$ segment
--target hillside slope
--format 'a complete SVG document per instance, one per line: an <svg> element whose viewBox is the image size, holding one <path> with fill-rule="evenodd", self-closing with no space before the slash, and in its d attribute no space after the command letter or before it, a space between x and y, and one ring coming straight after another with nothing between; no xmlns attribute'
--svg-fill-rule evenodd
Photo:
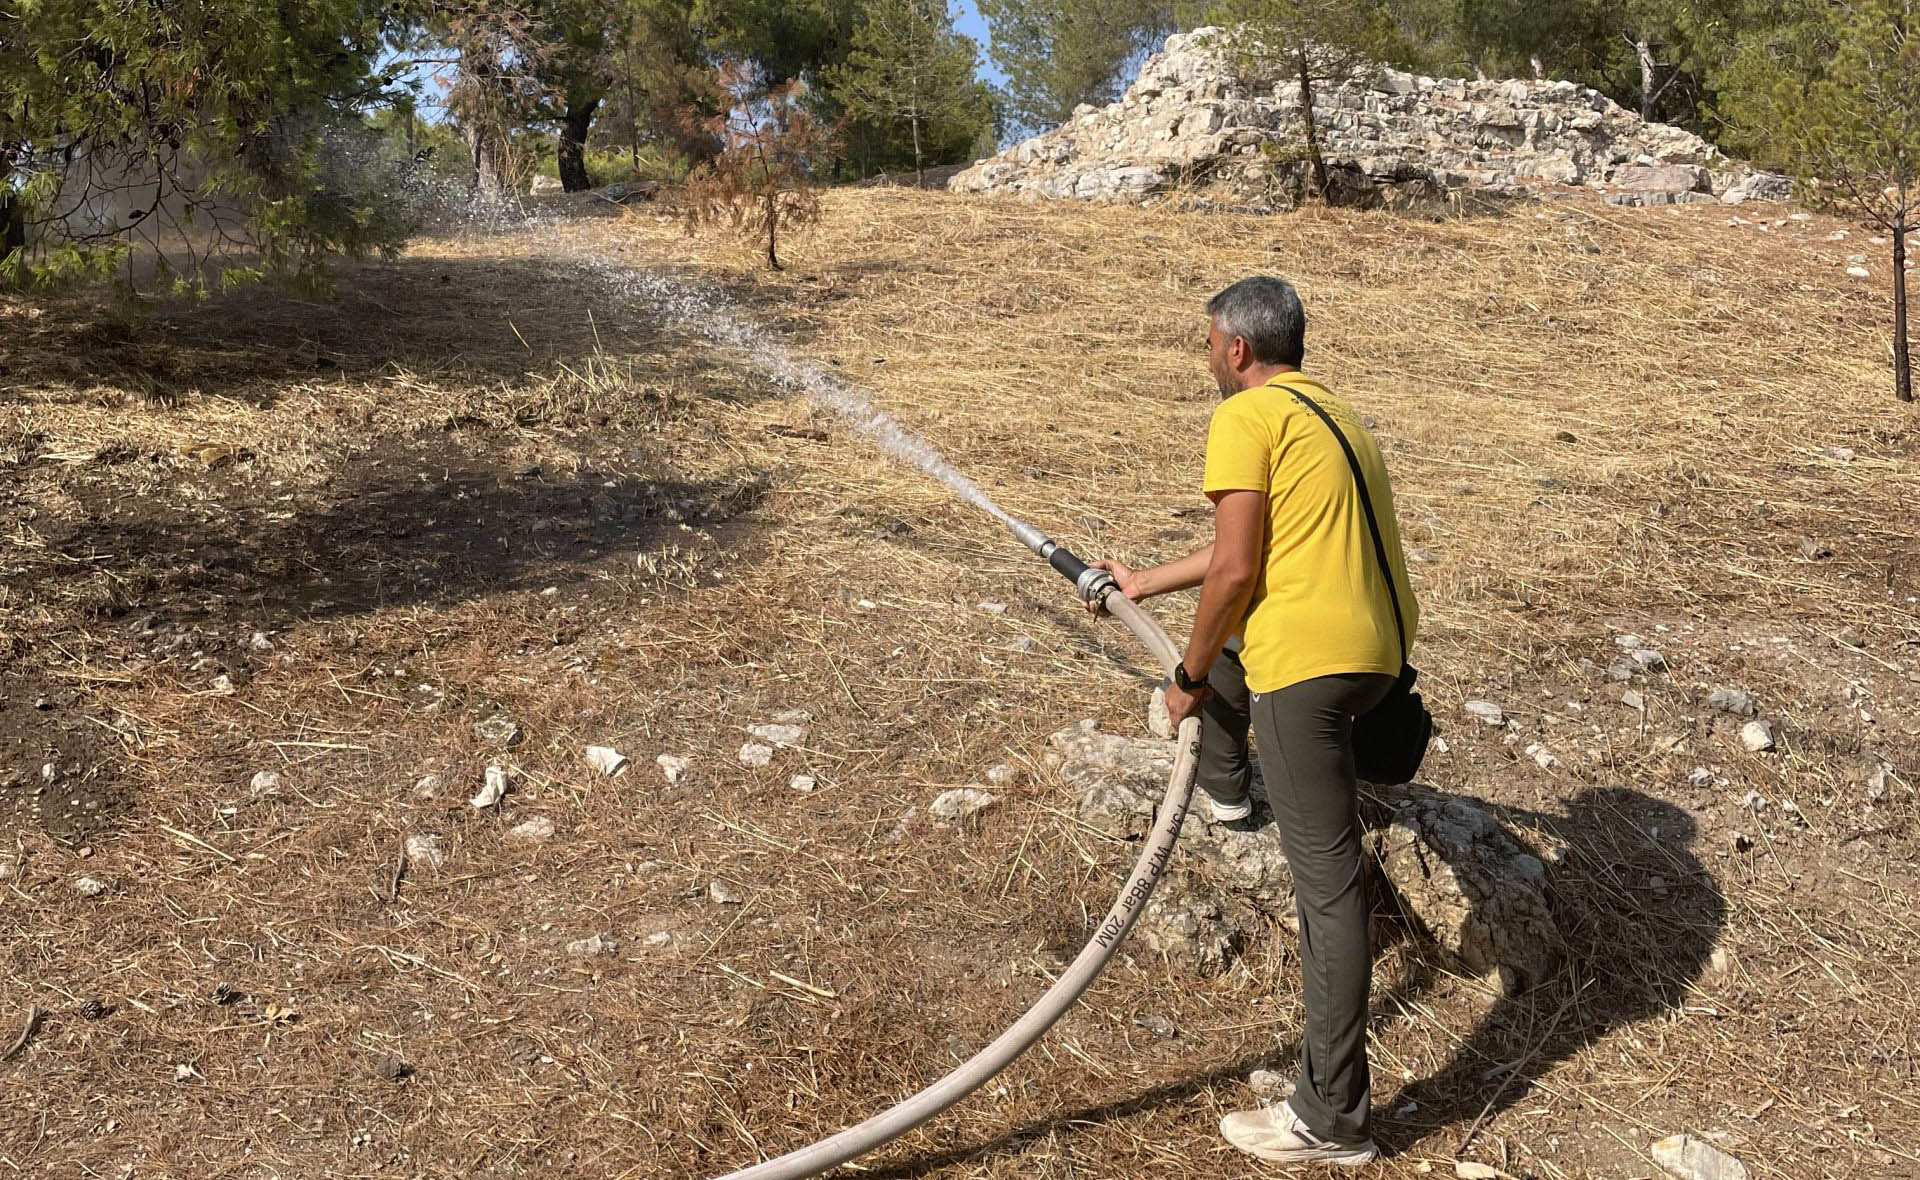
<svg viewBox="0 0 1920 1180"><path fill-rule="evenodd" d="M714 290L797 352L839 367L1007 506L1085 553L1164 559L1207 536L1197 474L1213 392L1204 372L1202 302L1235 277L1267 270L1298 281L1312 317L1309 367L1372 416L1390 464L1424 614L1419 660L1449 747L1427 765L1436 789L1487 801L1538 844L1568 848L1554 881L1575 965L1546 987L1503 1001L1404 939L1381 951L1374 1055L1386 1176L1447 1175L1457 1147L1518 1177L1654 1175L1648 1144L1674 1131L1717 1132L1756 1176L1914 1175L1915 800L1920 773L1920 424L1887 394L1885 303L1823 219L1730 227L1725 210L1552 207L1492 220L1429 222L1325 211L1263 220L863 189L831 194L824 227L771 276L733 245L642 214L571 212L506 233L422 240L399 261L358 267L329 306L255 295L130 323L88 306L0 305L11 348L1 377L0 806L15 834L0 859L0 1022L46 1015L0 1073L0 1157L27 1176L702 1176L811 1141L920 1087L1006 1025L1088 935L1131 851L1083 827L1042 759L1046 734L1083 716L1138 733L1151 676L1123 634L1094 622L994 524L772 379L772 356L715 349L631 298L648 269ZM1296 957L1279 929L1250 938L1236 967L1210 976L1135 947L1061 1027L987 1091L871 1162L882 1176L1266 1176L1214 1133L1256 1065L1287 1069L1300 1012ZM932 826L928 801L1006 762L1015 778L974 828ZM1720 687L1752 693L1779 749L1750 754L1706 697ZM1610 678L1626 633L1660 648L1665 668ZM802 727L754 767L739 752L768 723ZM502 804L471 807L489 764L510 776ZM588 744L632 757L618 778L587 765ZM1500 702L1507 726L1475 727L1468 699ZM1178 629L1191 602L1155 606Z"/></svg>

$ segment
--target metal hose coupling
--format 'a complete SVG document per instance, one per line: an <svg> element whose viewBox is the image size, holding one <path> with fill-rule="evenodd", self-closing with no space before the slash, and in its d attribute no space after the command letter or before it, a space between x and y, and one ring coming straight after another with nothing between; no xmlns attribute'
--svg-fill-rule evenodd
<svg viewBox="0 0 1920 1180"><path fill-rule="evenodd" d="M1009 527L1014 537L1049 564L1053 569L1075 585L1076 591L1083 600L1089 602L1101 601L1118 587L1111 574L1104 570L1093 568L1034 526L1024 521L1010 520Z"/></svg>

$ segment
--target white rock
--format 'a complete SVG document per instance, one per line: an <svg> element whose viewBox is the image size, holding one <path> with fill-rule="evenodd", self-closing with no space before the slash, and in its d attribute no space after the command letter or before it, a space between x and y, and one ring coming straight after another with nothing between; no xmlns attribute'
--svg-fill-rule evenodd
<svg viewBox="0 0 1920 1180"><path fill-rule="evenodd" d="M220 695L234 695L237 691L236 685L228 674L222 673L215 677L212 683L212 691Z"/></svg>
<svg viewBox="0 0 1920 1180"><path fill-rule="evenodd" d="M485 770L483 787L470 799L470 804L478 810L497 805L508 791L508 777L505 769L497 765L489 765Z"/></svg>
<svg viewBox="0 0 1920 1180"><path fill-rule="evenodd" d="M443 788L444 782L441 776L436 774L428 774L417 780L414 786L415 795L422 798L433 798L438 796Z"/></svg>
<svg viewBox="0 0 1920 1180"><path fill-rule="evenodd" d="M994 615L1002 615L1006 613L1008 609L1007 604L996 602L981 602L978 607L983 612Z"/></svg>
<svg viewBox="0 0 1920 1180"><path fill-rule="evenodd" d="M1689 773L1688 780L1694 787L1709 787L1715 782L1715 775L1708 767L1700 766L1695 768Z"/></svg>
<svg viewBox="0 0 1920 1180"><path fill-rule="evenodd" d="M1003 788L1009 786L1016 780L1018 773L1015 767L1010 764L1002 763L989 768L984 775L986 782L991 786Z"/></svg>
<svg viewBox="0 0 1920 1180"><path fill-rule="evenodd" d="M1707 705L1715 710L1734 715L1751 717L1757 714L1757 705L1752 695L1744 690L1725 688L1712 691L1707 698Z"/></svg>
<svg viewBox="0 0 1920 1180"><path fill-rule="evenodd" d="M478 738L503 748L515 747L524 740L524 730L508 713L499 712L473 724L473 730Z"/></svg>
<svg viewBox="0 0 1920 1180"><path fill-rule="evenodd" d="M1539 766L1543 769L1551 769L1558 765L1559 760L1547 747L1539 743L1533 743L1526 747L1525 752Z"/></svg>
<svg viewBox="0 0 1920 1180"><path fill-rule="evenodd" d="M274 648L272 640L265 632L256 631L252 635L249 642L249 647L256 652L271 652Z"/></svg>
<svg viewBox="0 0 1920 1180"><path fill-rule="evenodd" d="M770 764L774 752L770 746L753 742L742 744L738 754L738 759L743 765L756 768L765 767Z"/></svg>
<svg viewBox="0 0 1920 1180"><path fill-rule="evenodd" d="M1764 720L1755 719L1746 723L1740 731L1740 740L1745 749L1755 753L1773 751L1776 746L1771 724Z"/></svg>
<svg viewBox="0 0 1920 1180"><path fill-rule="evenodd" d="M1648 648L1639 648L1628 653L1631 660L1641 668L1650 671L1657 671L1662 670L1667 666L1662 653L1656 649Z"/></svg>
<svg viewBox="0 0 1920 1180"><path fill-rule="evenodd" d="M1881 802L1887 797L1892 776L1892 764L1882 762L1868 775L1865 784L1867 798L1872 802Z"/></svg>
<svg viewBox="0 0 1920 1180"><path fill-rule="evenodd" d="M789 788L797 792L812 793L817 787L817 780L811 775L795 775L790 779Z"/></svg>
<svg viewBox="0 0 1920 1180"><path fill-rule="evenodd" d="M404 847L406 855L409 861L426 863L438 869L444 865L446 857L441 847L441 837L436 834L415 834L407 837Z"/></svg>
<svg viewBox="0 0 1920 1180"><path fill-rule="evenodd" d="M281 776L277 772L264 770L255 773L250 780L249 788L251 793L256 796L263 796L277 794L281 788L282 782Z"/></svg>
<svg viewBox="0 0 1920 1180"><path fill-rule="evenodd" d="M1465 711L1476 720L1489 726L1498 727L1506 724L1506 718L1503 709L1496 703L1484 700L1472 700L1465 703Z"/></svg>
<svg viewBox="0 0 1920 1180"><path fill-rule="evenodd" d="M1174 730L1166 701L1165 685L1154 688L1150 697L1148 713L1148 728L1155 736L1165 740L1171 740L1174 736Z"/></svg>
<svg viewBox="0 0 1920 1180"><path fill-rule="evenodd" d="M1846 273L1851 277L1862 279L1870 278L1871 274L1867 267L1855 265L1847 268Z"/></svg>
<svg viewBox="0 0 1920 1180"><path fill-rule="evenodd" d="M590 766L600 773L609 777L621 775L628 769L630 761L627 757L611 747L601 746L586 746L584 755Z"/></svg>
<svg viewBox="0 0 1920 1180"><path fill-rule="evenodd" d="M1756 812L1762 811L1767 805L1767 799L1756 790L1750 790L1742 799L1742 805L1751 811Z"/></svg>
<svg viewBox="0 0 1920 1180"><path fill-rule="evenodd" d="M84 897L95 898L104 894L108 889L107 884L92 877L82 876L74 882L74 889Z"/></svg>
<svg viewBox="0 0 1920 1180"><path fill-rule="evenodd" d="M929 815L937 822L945 824L956 824L998 804L1000 798L993 793L972 787L966 787L946 791L937 796L929 806Z"/></svg>
<svg viewBox="0 0 1920 1180"><path fill-rule="evenodd" d="M649 935L644 940L644 945L650 948L663 948L671 946L675 941L674 936L671 932L662 930Z"/></svg>
<svg viewBox="0 0 1920 1180"><path fill-rule="evenodd" d="M1614 636L1614 643L1623 650L1632 651L1647 647L1647 641L1642 637L1636 634L1627 633Z"/></svg>
<svg viewBox="0 0 1920 1180"><path fill-rule="evenodd" d="M1748 1171L1740 1161L1704 1140L1683 1132L1652 1144L1651 1155L1655 1162L1678 1180L1748 1180Z"/></svg>
<svg viewBox="0 0 1920 1180"><path fill-rule="evenodd" d="M669 785L678 783L690 764L687 758L664 753L657 756L656 761Z"/></svg>
<svg viewBox="0 0 1920 1180"><path fill-rule="evenodd" d="M604 955L615 955L618 950L618 940L603 934L596 934L590 937L570 942L566 946L567 954L579 956Z"/></svg>
<svg viewBox="0 0 1920 1180"><path fill-rule="evenodd" d="M797 744L804 738L806 731L803 726L789 724L772 723L750 726L748 732L762 742L777 746L791 746Z"/></svg>
<svg viewBox="0 0 1920 1180"><path fill-rule="evenodd" d="M1622 691L1620 699L1623 706L1636 711L1642 711L1645 707L1644 697L1638 691L1631 689Z"/></svg>
<svg viewBox="0 0 1920 1180"><path fill-rule="evenodd" d="M534 816L513 827L509 834L514 838L527 841L544 841L551 838L555 832L555 825L548 816Z"/></svg>
<svg viewBox="0 0 1920 1180"><path fill-rule="evenodd" d="M807 710L795 708L783 710L773 715L770 720L775 723L780 724L804 726L811 722L812 716Z"/></svg>
<svg viewBox="0 0 1920 1180"><path fill-rule="evenodd" d="M710 883L708 893L711 900L716 903L730 905L742 903L742 898L733 889L723 882L717 879Z"/></svg>

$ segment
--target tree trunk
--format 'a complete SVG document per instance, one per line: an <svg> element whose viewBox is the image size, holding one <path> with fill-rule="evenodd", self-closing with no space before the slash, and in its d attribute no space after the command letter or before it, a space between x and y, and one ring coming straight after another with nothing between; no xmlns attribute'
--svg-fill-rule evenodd
<svg viewBox="0 0 1920 1180"><path fill-rule="evenodd" d="M507 188L505 180L505 163L497 149L496 138L490 131L476 124L468 127L466 135L474 171L473 184L476 192L484 201L493 202L503 197Z"/></svg>
<svg viewBox="0 0 1920 1180"><path fill-rule="evenodd" d="M6 172L0 169L0 262L8 261L17 253L24 251L26 246L26 212L25 203L6 180Z"/></svg>
<svg viewBox="0 0 1920 1180"><path fill-rule="evenodd" d="M1309 48L1303 45L1298 50L1298 64L1305 138L1308 156L1309 172L1307 197L1324 199L1329 189L1328 169L1320 148L1315 116Z"/></svg>
<svg viewBox="0 0 1920 1180"><path fill-rule="evenodd" d="M563 115L557 147L557 171L564 191L570 193L587 191L594 187L585 162L585 147L592 120L601 100L595 98L586 102L571 102Z"/></svg>
<svg viewBox="0 0 1920 1180"><path fill-rule="evenodd" d="M1893 231L1894 335L1894 352L1896 396L1900 401L1909 402L1914 401L1908 334L1906 263L1906 235L1908 231L1907 218L1903 215L1895 219Z"/></svg>
<svg viewBox="0 0 1920 1180"><path fill-rule="evenodd" d="M922 147L920 132L920 116L916 113L910 117L916 174L916 188L925 189L925 183Z"/></svg>
<svg viewBox="0 0 1920 1180"><path fill-rule="evenodd" d="M767 234L767 257L771 270L780 271L784 269L776 254L776 242L778 219L777 193L768 195L765 213Z"/></svg>
<svg viewBox="0 0 1920 1180"><path fill-rule="evenodd" d="M1641 75L1641 94L1640 113L1643 121L1652 121L1654 100L1656 95L1655 80L1657 67L1649 42L1645 36L1636 37L1633 44Z"/></svg>

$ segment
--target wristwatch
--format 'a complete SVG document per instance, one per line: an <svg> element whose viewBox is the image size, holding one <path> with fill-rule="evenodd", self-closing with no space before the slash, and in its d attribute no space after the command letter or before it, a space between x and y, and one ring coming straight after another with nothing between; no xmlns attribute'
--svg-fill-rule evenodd
<svg viewBox="0 0 1920 1180"><path fill-rule="evenodd" d="M1173 677L1174 682L1183 692L1194 693L1210 688L1207 678L1203 676L1197 679L1190 677L1183 660L1175 666Z"/></svg>

